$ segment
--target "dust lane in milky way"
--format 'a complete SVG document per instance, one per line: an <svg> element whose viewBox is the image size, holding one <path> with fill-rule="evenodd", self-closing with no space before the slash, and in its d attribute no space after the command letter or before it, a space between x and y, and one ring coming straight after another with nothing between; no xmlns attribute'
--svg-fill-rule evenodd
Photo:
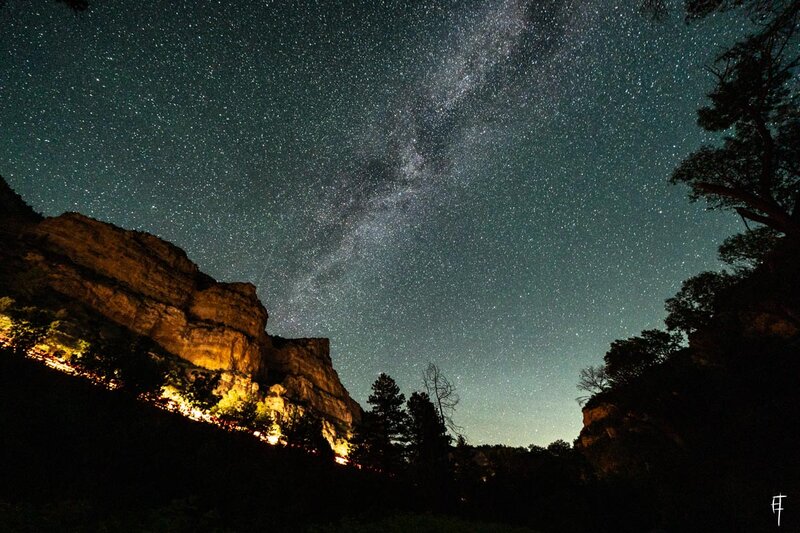
<svg viewBox="0 0 800 533"><path fill-rule="evenodd" d="M678 161L706 139L695 125L695 113L711 83L702 66L743 29L723 16L687 28L675 3L672 19L656 25L641 17L633 1L354 2L344 7L322 2L153 2L145 6L119 0L95 1L88 12L77 17L56 5L9 0L0 10L0 149L1 173L35 208L49 215L72 209L122 226L154 233L181 246L200 267L219 279L252 281L271 313L269 332L286 336L331 336L334 363L345 385L363 406L377 373L389 372L407 394L421 386L420 370L433 360L453 379L463 399L456 417L470 441L523 445L575 438L581 425L575 385L579 368L600 362L609 342L661 324L664 300L678 290L681 280L716 265L715 246L739 226L730 216L706 213L666 180Z"/></svg>

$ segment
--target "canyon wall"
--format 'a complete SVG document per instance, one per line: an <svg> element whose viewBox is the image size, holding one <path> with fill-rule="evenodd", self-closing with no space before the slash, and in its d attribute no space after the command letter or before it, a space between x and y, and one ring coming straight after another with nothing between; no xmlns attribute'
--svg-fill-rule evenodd
<svg viewBox="0 0 800 533"><path fill-rule="evenodd" d="M151 234L127 230L75 213L48 218L39 217L0 179L0 221L6 230L0 234L4 242L4 267L33 271L50 288L85 305L116 323L153 340L165 350L200 367L240 374L271 386L270 391L279 390L289 401L312 408L337 427L349 427L362 411L341 383L330 360L328 339L285 339L266 334L268 312L257 297L255 285L247 283L222 283L201 272L180 248Z"/></svg>

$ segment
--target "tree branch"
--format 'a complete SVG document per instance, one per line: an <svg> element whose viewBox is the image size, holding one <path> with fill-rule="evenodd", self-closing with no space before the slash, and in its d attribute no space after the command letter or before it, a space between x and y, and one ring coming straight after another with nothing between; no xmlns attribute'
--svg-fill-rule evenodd
<svg viewBox="0 0 800 533"><path fill-rule="evenodd" d="M705 182L693 183L695 188L705 193L721 196L739 201L765 214L766 216L760 215L744 208L736 208L741 215L774 228L784 233L800 237L800 225L776 202L772 198L766 199L743 190Z"/></svg>
<svg viewBox="0 0 800 533"><path fill-rule="evenodd" d="M776 222L771 218L766 216L760 215L750 210L740 207L736 209L737 213L744 219L748 219L771 227L776 228Z"/></svg>

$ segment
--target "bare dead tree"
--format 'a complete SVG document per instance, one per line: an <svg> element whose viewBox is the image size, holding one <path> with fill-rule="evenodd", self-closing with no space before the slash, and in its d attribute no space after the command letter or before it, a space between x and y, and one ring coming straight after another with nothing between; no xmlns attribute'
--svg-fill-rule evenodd
<svg viewBox="0 0 800 533"><path fill-rule="evenodd" d="M456 407L460 400L454 385L448 379L435 364L429 363L423 373L423 384L429 396L435 405L442 424L453 432L457 434L462 428L454 423L453 418Z"/></svg>
<svg viewBox="0 0 800 533"><path fill-rule="evenodd" d="M590 366L580 370L580 376L577 388L588 393L588 395L578 397L576 400L582 405L586 403L592 396L605 391L610 387L610 382L605 365L600 365L596 367Z"/></svg>

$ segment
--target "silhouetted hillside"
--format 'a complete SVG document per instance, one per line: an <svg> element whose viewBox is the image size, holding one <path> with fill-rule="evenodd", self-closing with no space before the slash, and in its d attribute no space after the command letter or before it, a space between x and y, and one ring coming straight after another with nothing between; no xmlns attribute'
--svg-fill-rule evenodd
<svg viewBox="0 0 800 533"><path fill-rule="evenodd" d="M101 524L113 530L136 530L143 528L173 531L224 530L228 531L293 530L312 522L330 522L347 514L356 515L379 508L383 513L405 503L398 483L292 449L266 446L249 436L226 431L142 404L124 392L107 390L5 353L0 356L0 443L0 522L4 531L85 528L94 530Z"/></svg>
<svg viewBox="0 0 800 533"><path fill-rule="evenodd" d="M400 479L334 464L326 457L315 457L300 449L267 446L248 435L189 420L138 401L125 391L111 391L47 368L33 360L16 357L3 350L0 357L0 448L0 530L5 531L304 531L337 532L344 531L491 532L532 533L526 529L428 514L426 502L420 501L416 488Z"/></svg>
<svg viewBox="0 0 800 533"><path fill-rule="evenodd" d="M715 294L704 325L689 334L689 345L674 352L663 362L647 368L636 377L616 384L593 397L584 408L584 428L579 439L579 447L602 477L638 486L653 497L645 512L653 517L653 524L669 525L681 531L773 531L777 523L770 507L772 496L783 493L792 501L800 500L800 464L797 460L796 425L793 414L800 402L800 253L797 245L784 240L763 264ZM782 526L791 531L796 524L788 513L782 519Z"/></svg>

